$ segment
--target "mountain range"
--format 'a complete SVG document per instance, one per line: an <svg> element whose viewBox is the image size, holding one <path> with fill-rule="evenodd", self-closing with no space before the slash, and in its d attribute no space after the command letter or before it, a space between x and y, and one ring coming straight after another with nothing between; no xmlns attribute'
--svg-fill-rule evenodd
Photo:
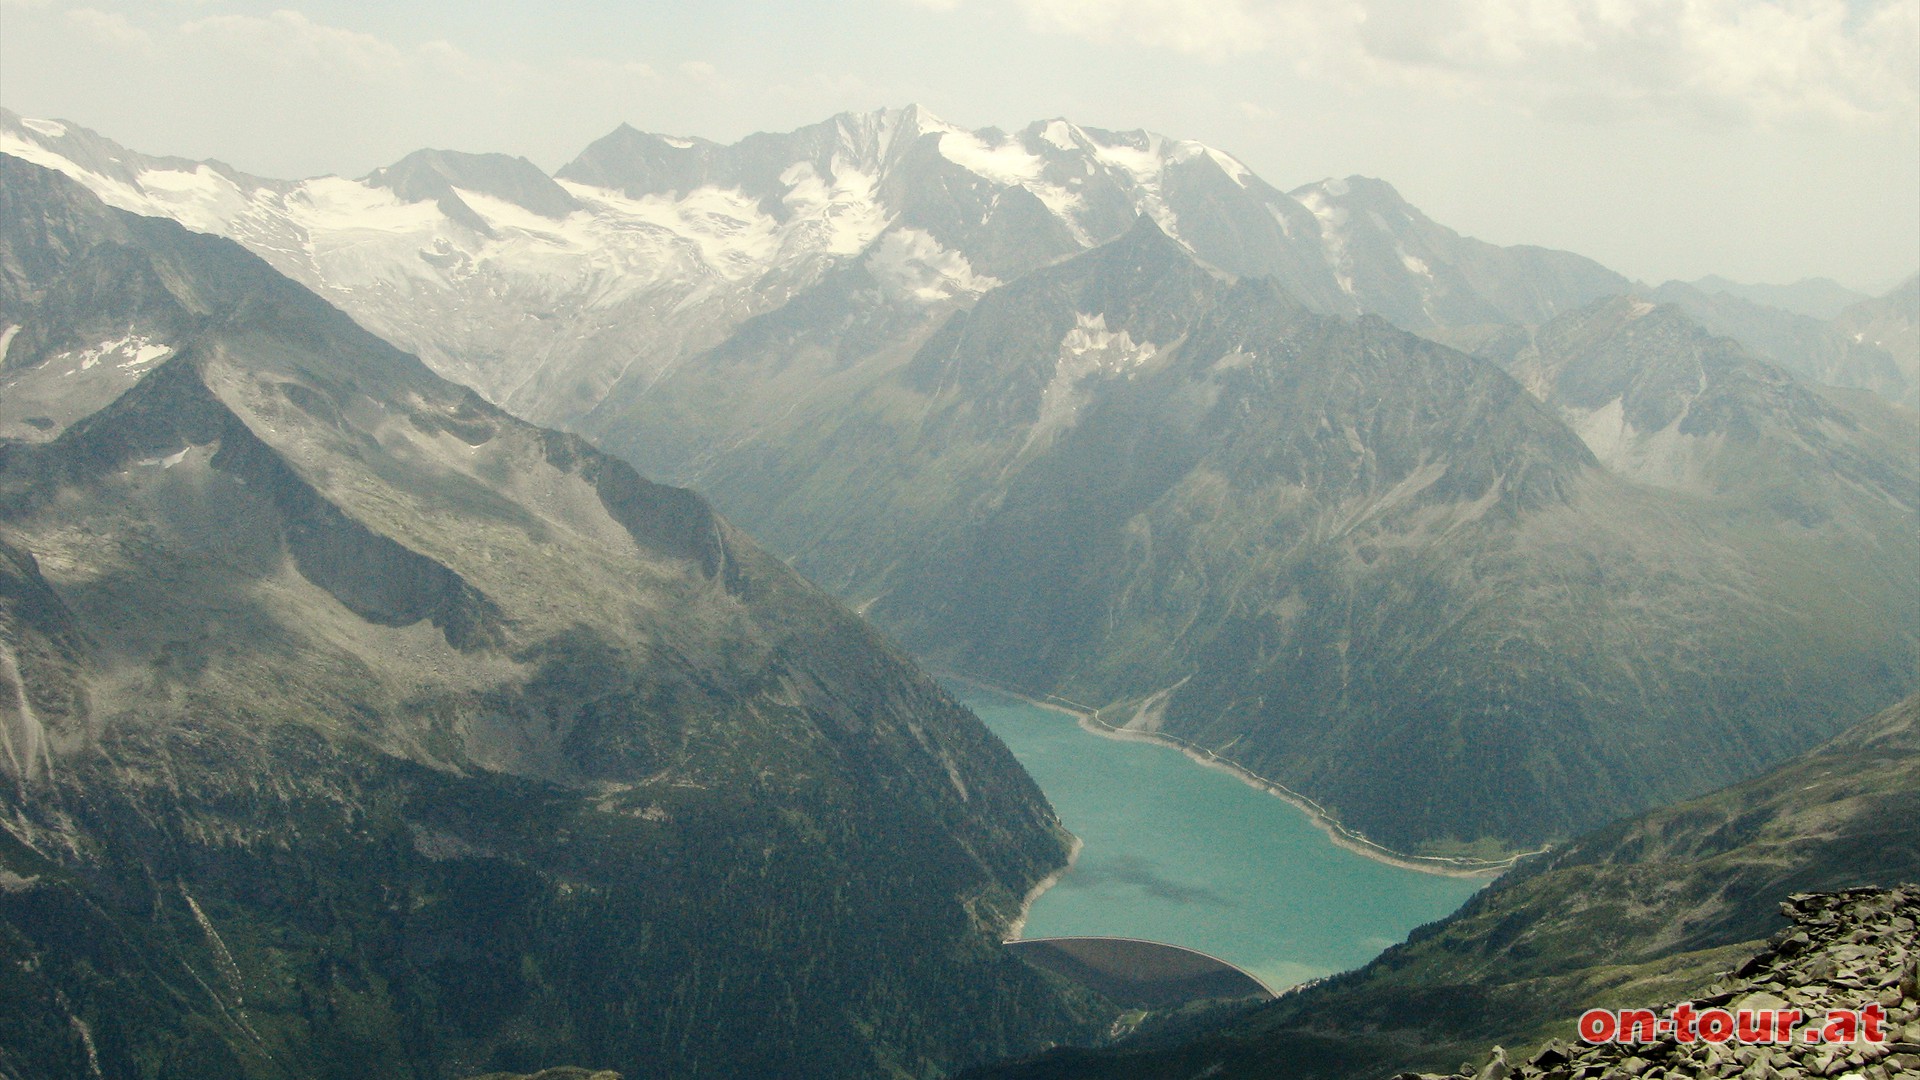
<svg viewBox="0 0 1920 1080"><path fill-rule="evenodd" d="M634 393L689 356L719 343L747 317L782 307L834 268L863 263L882 288L915 308L968 302L991 285L1122 235L1142 213L1204 261L1238 276L1270 278L1313 310L1346 316L1371 311L1420 334L1533 322L1638 285L1572 252L1481 243L1433 222L1381 180L1350 176L1281 191L1217 148L1143 131L1114 132L1048 119L1014 133L964 129L915 106L838 116L786 134L755 134L733 145L618 128L550 176L520 157L424 150L360 179L267 180L215 163L142 155L70 122L26 119L0 109L0 150L69 173L112 205L233 238L445 375L527 419L569 425L624 381ZM1715 305L1736 310L1715 329L1807 375L1920 403L1920 350L1910 341L1833 331L1818 315L1854 293L1817 281L1794 287L1743 286L1714 277L1666 287L1698 298L1696 317Z"/></svg>
<svg viewBox="0 0 1920 1080"><path fill-rule="evenodd" d="M1354 177L1280 192L1229 155L1194 142L1045 121L1017 132L965 131L911 107L852 116L732 145L617 129L550 177L519 158L424 151L362 180L259 181L223 166L144 157L66 123L6 117L0 148L70 174L111 204L233 237L373 330L514 413L570 427L652 475L697 487L779 554L934 663L1017 690L1090 704L1108 721L1220 754L1296 790L1371 838L1405 850L1509 852L1746 776L1912 689L1920 607L1919 478L1912 413L1804 377L1820 360L1791 350L1799 374L1719 331L1773 324L1740 315L1716 324L1576 254L1475 242L1430 221L1382 182ZM86 345L10 385L9 397L78 400L67 384L96 373L105 388L151 345L117 336ZM1906 393L1893 353L1913 325L1898 294L1849 309L1887 395ZM13 438L43 439L64 421L49 405L10 422ZM1752 307L1752 300L1675 285L1670 294Z"/></svg>
<svg viewBox="0 0 1920 1080"><path fill-rule="evenodd" d="M145 156L71 123L0 114L0 984L0 1075L36 1076L452 1077L565 1063L641 1076L1253 1076L1284 1058L1312 1077L1429 1067L1557 1035L1580 1007L1694 992L1774 929L1785 893L1913 877L1915 658L1920 649L1920 277L1876 299L1817 282L1769 289L1713 279L1646 287L1577 254L1463 238L1363 176L1280 190L1205 144L1044 120L1015 133L965 130L910 106L722 144L618 128L552 175L513 156L422 150L364 178L260 179L218 163ZM1120 1030L1113 1004L1029 969L1000 947L1034 887L1064 866L1072 842L1019 764L909 657L1257 772L1386 848L1470 860L1553 846L1373 964L1217 1025L1218 1008L1150 1021L1129 1045L1031 1056L1049 1044L1095 1045Z"/></svg>

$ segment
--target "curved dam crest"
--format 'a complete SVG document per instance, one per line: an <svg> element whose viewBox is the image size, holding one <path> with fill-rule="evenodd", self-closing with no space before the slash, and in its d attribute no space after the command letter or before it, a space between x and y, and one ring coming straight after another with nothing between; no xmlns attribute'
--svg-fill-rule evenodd
<svg viewBox="0 0 1920 1080"><path fill-rule="evenodd" d="M1120 1005L1147 1008L1171 1007L1198 1000L1229 998L1272 999L1276 994L1252 975L1223 960L1182 946L1131 938L1098 937L1020 939L1006 942L1008 949L1031 965L1053 972L1095 990Z"/></svg>
<svg viewBox="0 0 1920 1080"><path fill-rule="evenodd" d="M1072 867L1031 905L1022 939L1095 937L1145 939L1195 950L1232 964L1275 991L1362 965L1416 927L1450 914L1486 880L1436 875L1392 866L1339 847L1303 811L1220 770L1199 767L1170 746L1101 738L1081 730L1071 717L967 685L956 693L1005 742L1052 802L1064 825L1085 843Z"/></svg>

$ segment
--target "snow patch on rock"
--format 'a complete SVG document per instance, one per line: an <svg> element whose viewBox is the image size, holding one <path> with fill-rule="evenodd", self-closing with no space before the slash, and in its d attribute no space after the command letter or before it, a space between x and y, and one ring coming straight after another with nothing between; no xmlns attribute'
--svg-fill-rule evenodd
<svg viewBox="0 0 1920 1080"><path fill-rule="evenodd" d="M991 145L974 133L958 130L941 131L939 138L939 152L948 160L982 177L1007 186L1017 186L1039 181L1045 167L1042 160L1011 139Z"/></svg>
<svg viewBox="0 0 1920 1080"><path fill-rule="evenodd" d="M868 257L868 270L892 299L909 299L930 303L983 293L1002 284L997 278L976 273L962 253L944 248L929 233L912 229L898 229L883 235Z"/></svg>
<svg viewBox="0 0 1920 1080"><path fill-rule="evenodd" d="M221 233L253 206L254 197L208 166L202 165L191 171L172 169L145 169L137 174L137 183L151 209L144 212L173 218L188 228L200 232Z"/></svg>
<svg viewBox="0 0 1920 1080"><path fill-rule="evenodd" d="M1072 151L1078 148L1072 137L1073 131L1072 125L1063 120L1056 119L1047 123L1040 134L1041 138L1062 151Z"/></svg>
<svg viewBox="0 0 1920 1080"><path fill-rule="evenodd" d="M1298 201L1310 211L1320 224L1322 253L1340 288L1349 295L1354 295L1351 259L1345 228L1348 220L1348 210L1333 201L1346 193L1348 185L1344 180L1329 180L1299 196Z"/></svg>
<svg viewBox="0 0 1920 1080"><path fill-rule="evenodd" d="M1056 216L1071 227L1083 243L1087 243L1075 216L1082 203L1081 196L1067 188L1044 179L1045 162L1011 137L1004 137L996 143L989 143L977 134L956 129L940 131L939 151L946 159L989 181L1009 187L1021 187L1033 194Z"/></svg>
<svg viewBox="0 0 1920 1080"><path fill-rule="evenodd" d="M1246 188L1253 177L1252 171L1232 156L1207 146L1205 152L1215 164L1241 187Z"/></svg>
<svg viewBox="0 0 1920 1080"><path fill-rule="evenodd" d="M92 369L102 361L114 357L124 357L117 366L124 370L137 371L173 353L172 347L131 330L120 338L100 343L71 355L76 361L75 370L84 371Z"/></svg>
<svg viewBox="0 0 1920 1080"><path fill-rule="evenodd" d="M1093 384L1103 378L1128 378L1159 354L1158 346L1150 342L1135 342L1124 328L1117 332L1107 329L1104 313L1091 315L1078 312L1075 326L1065 334L1058 349L1053 376L1043 391L1037 419L1025 445L1031 445L1073 425L1082 406L1091 398Z"/></svg>
<svg viewBox="0 0 1920 1080"><path fill-rule="evenodd" d="M811 163L801 162L789 167L780 178L790 188L781 201L793 214L786 225L781 250L791 256L817 251L832 255L851 256L863 251L888 225L890 217L877 195L877 177L836 154L830 164L831 176L823 179Z"/></svg>

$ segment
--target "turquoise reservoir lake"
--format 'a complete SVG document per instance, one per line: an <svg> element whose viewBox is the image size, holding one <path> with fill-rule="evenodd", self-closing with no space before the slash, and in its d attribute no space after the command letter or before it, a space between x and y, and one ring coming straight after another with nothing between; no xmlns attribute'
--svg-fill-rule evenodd
<svg viewBox="0 0 1920 1080"><path fill-rule="evenodd" d="M1040 785L1068 829L1085 842L1075 866L1034 904L1022 937L1107 935L1143 938L1195 948L1240 966L1276 989L1360 966L1415 927L1447 915L1486 882L1400 869L1339 848L1297 808L1220 770L1204 768L1168 746L1103 738L1084 731L1067 715L968 688L962 698L1009 747Z"/></svg>

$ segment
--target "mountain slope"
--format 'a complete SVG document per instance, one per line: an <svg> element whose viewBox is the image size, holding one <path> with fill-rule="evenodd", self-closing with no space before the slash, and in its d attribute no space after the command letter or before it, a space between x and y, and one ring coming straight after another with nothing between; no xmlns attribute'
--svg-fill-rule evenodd
<svg viewBox="0 0 1920 1080"><path fill-rule="evenodd" d="M1552 410L1494 367L1365 317L1353 323L1314 313L1265 282L1238 280L1206 267L1144 216L1127 237L989 292L969 310L886 337L921 341L917 350L861 345L868 322L894 318L850 282L826 318L770 313L642 395L591 415L585 427L606 447L704 489L799 567L940 664L1023 691L1101 706L1103 720L1217 751L1312 798L1379 842L1437 850L1485 839L1526 846L1753 773L1793 750L1808 716L1859 714L1911 689L1915 464L1898 453L1900 421L1867 424L1797 386L1777 389L1796 423L1816 427L1824 449L1797 468L1813 486L1843 459L1861 485L1807 495L1822 514L1784 524L1763 497L1720 501L1610 473ZM1727 446L1756 478L1771 448Z"/></svg>
<svg viewBox="0 0 1920 1080"><path fill-rule="evenodd" d="M1784 925L1778 905L1791 894L1914 881L1920 870L1920 701L1909 699L1760 778L1597 831L1500 879L1445 921L1425 927L1366 967L1287 997L1184 1045L1099 1052L1068 1051L977 1075L1036 1080L1269 1076L1274 1062L1285 1061L1297 1077L1384 1077L1403 1069L1450 1069L1463 1058L1478 1059L1488 1044L1523 1047L1552 1036L1571 1041L1574 1017L1587 1008L1632 1005L1702 993L1717 975L1742 961Z"/></svg>
<svg viewBox="0 0 1920 1080"><path fill-rule="evenodd" d="M921 1076L1086 1029L1077 1011L997 944L1026 890L1063 861L1066 841L1037 789L984 727L855 618L762 552L691 492L653 484L574 437L529 426L440 379L228 242L107 209L64 177L0 156L0 316L19 329L3 380L71 362L72 343L130 334L165 343L110 405L0 449L0 989L0 1070L23 1076L445 1077L569 1061L616 1068L628 1076Z"/></svg>

